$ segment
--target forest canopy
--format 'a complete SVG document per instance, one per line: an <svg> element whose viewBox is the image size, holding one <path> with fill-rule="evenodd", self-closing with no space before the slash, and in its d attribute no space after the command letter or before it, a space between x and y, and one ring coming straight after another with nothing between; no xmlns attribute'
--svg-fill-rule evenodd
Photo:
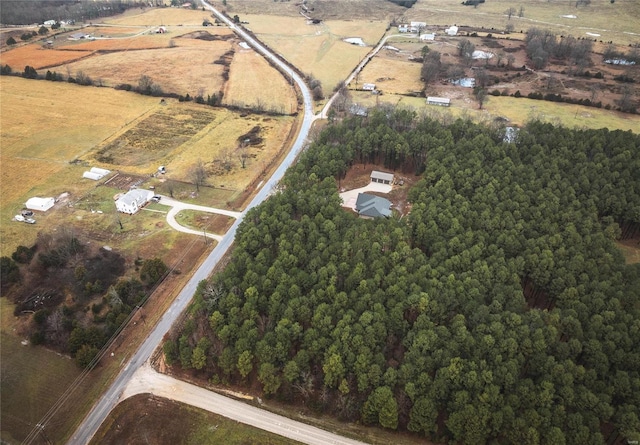
<svg viewBox="0 0 640 445"><path fill-rule="evenodd" d="M225 270L201 284L184 325L164 345L166 360L223 383L245 384L260 383L265 394L291 401L302 401L308 408L332 412L340 418L409 431L436 440L462 443L591 444L640 439L640 266L626 265L613 240L640 234L640 137L630 132L599 130L571 130L533 121L519 131L513 142L504 142L504 129L490 128L460 119L447 126L407 110L375 110L366 118L353 117L327 127L285 176L277 194L249 212L238 229L233 257ZM411 213L405 218L363 220L341 207L337 182L354 163L374 164L384 169L419 174L422 180L410 191Z"/></svg>

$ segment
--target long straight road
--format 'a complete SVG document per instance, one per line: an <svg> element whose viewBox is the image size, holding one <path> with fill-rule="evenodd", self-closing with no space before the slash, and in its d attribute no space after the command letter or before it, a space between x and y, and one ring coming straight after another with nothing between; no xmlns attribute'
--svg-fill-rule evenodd
<svg viewBox="0 0 640 445"><path fill-rule="evenodd" d="M141 346L128 362L103 396L96 404L68 442L74 445L88 443L111 411L117 405L125 388L136 371L149 359L177 318L186 308L195 292L199 282L206 279L233 243L237 228L243 219L247 211L263 202L275 188L287 169L291 165L307 143L307 137L313 122L316 118L313 113L313 103L311 93L301 77L259 42L254 39L241 28L236 26L225 16L208 4L203 2L204 6L213 13L258 52L278 66L296 83L303 97L304 109L303 120L298 135L286 157L274 173L258 192L245 210L223 237L219 243L196 271L170 307Z"/></svg>

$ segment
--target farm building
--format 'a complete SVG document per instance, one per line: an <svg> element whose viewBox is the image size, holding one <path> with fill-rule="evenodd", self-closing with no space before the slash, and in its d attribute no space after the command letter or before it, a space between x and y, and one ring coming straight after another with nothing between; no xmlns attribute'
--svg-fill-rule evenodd
<svg viewBox="0 0 640 445"><path fill-rule="evenodd" d="M370 176L372 182L386 184L392 184L394 176L392 173L387 173L373 170Z"/></svg>
<svg viewBox="0 0 640 445"><path fill-rule="evenodd" d="M456 26L452 26L450 27L445 29L445 33L450 36L456 36L459 28Z"/></svg>
<svg viewBox="0 0 640 445"><path fill-rule="evenodd" d="M407 24L402 24L398 26L398 31L402 33L406 33L409 32L409 25Z"/></svg>
<svg viewBox="0 0 640 445"><path fill-rule="evenodd" d="M52 197L43 198L37 197L31 197L25 204L25 208L32 210L36 210L45 212L46 211L53 207L55 203L55 199Z"/></svg>
<svg viewBox="0 0 640 445"><path fill-rule="evenodd" d="M103 169L95 167L91 167L90 171L85 171L83 174L83 178L91 179L96 181L101 179L105 176L110 173L110 170Z"/></svg>
<svg viewBox="0 0 640 445"><path fill-rule="evenodd" d="M364 83L362 89L365 91L375 91L376 87L376 85L372 83Z"/></svg>
<svg viewBox="0 0 640 445"><path fill-rule="evenodd" d="M423 41L434 41L435 39L435 33L427 33L425 34L421 34L420 36L420 40Z"/></svg>
<svg viewBox="0 0 640 445"><path fill-rule="evenodd" d="M435 97L427 97L427 104L431 105L446 106L446 107L450 106L450 100L449 98Z"/></svg>
<svg viewBox="0 0 640 445"><path fill-rule="evenodd" d="M426 28L427 25L426 22L411 22L409 27L409 31L414 33L418 32L422 29Z"/></svg>
<svg viewBox="0 0 640 445"><path fill-rule="evenodd" d="M364 193L360 193L357 198L355 210L362 218L390 217L392 213L391 208L392 203L388 200L384 198Z"/></svg>
<svg viewBox="0 0 640 445"><path fill-rule="evenodd" d="M115 203L118 211L122 213L133 214L137 213L137 211L149 202L154 195L153 191L141 189L133 189L118 198Z"/></svg>
<svg viewBox="0 0 640 445"><path fill-rule="evenodd" d="M43 25L48 26L50 26L55 25L56 21L54 20L46 20L48 21L44 21Z"/></svg>

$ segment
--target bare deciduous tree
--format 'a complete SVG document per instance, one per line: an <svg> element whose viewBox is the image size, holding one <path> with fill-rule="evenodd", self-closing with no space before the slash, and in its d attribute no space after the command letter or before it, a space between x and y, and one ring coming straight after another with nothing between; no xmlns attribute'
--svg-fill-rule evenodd
<svg viewBox="0 0 640 445"><path fill-rule="evenodd" d="M191 168L189 171L189 176L191 180L196 186L196 190L199 191L199 187L205 184L207 176L206 168L202 160L198 160Z"/></svg>

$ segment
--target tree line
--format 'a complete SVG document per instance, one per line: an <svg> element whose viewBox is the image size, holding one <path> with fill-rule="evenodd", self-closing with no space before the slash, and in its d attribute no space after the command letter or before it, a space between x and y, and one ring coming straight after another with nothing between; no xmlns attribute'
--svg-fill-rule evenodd
<svg viewBox="0 0 640 445"><path fill-rule="evenodd" d="M625 230L628 236L640 235L640 137L630 132L599 130L572 130L532 121L519 131L514 142L505 142L504 128L490 128L460 119L446 125L408 110L374 110L366 118L352 117L327 127L284 177L277 194L248 213L238 229L233 257L224 271L201 283L182 327L171 333L164 344L166 361L218 383L260 385L264 394L333 414L342 419L413 432L436 441L457 443L598 444L616 440L638 440L640 428L640 323L640 265L626 265L614 242ZM408 217L364 221L341 208L337 182L357 162L422 176L409 194L412 210Z"/></svg>

